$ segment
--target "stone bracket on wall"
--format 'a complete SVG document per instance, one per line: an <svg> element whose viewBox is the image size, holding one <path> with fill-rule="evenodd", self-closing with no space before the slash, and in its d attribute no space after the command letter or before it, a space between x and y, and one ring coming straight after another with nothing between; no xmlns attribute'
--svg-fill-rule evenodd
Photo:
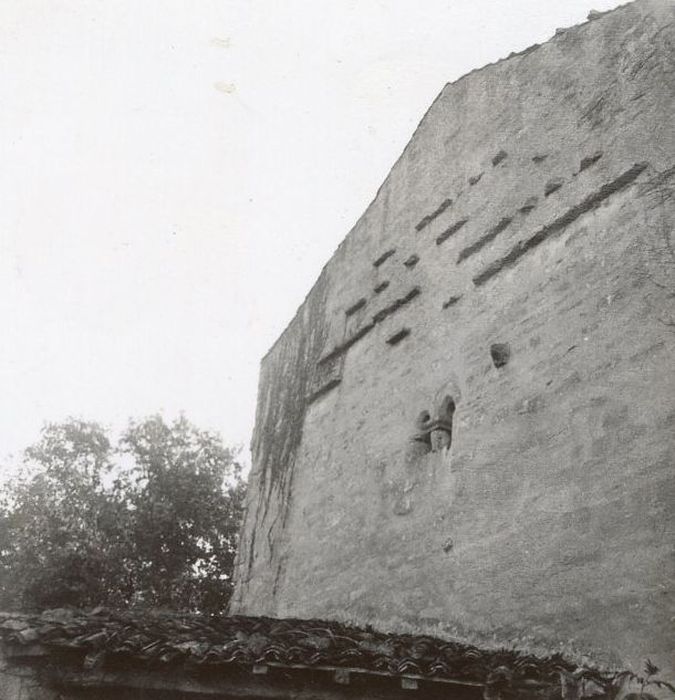
<svg viewBox="0 0 675 700"><path fill-rule="evenodd" d="M645 162L636 164L612 181L603 185L600 189L588 196L581 202L550 223L542 227L526 240L520 241L505 255L489 265L473 278L474 286L480 286L504 269L513 265L525 254L553 235L561 232L580 217L596 208L606 199L616 192L621 190L629 185L649 166Z"/></svg>
<svg viewBox="0 0 675 700"><path fill-rule="evenodd" d="M335 359L344 355L350 347L363 337L374 328L376 324L380 323L406 305L421 294L421 289L416 286L411 289L407 294L402 297L396 299L387 306L383 308L374 314L370 321L366 322L344 341L335 347L321 358L318 362L319 367L332 363Z"/></svg>

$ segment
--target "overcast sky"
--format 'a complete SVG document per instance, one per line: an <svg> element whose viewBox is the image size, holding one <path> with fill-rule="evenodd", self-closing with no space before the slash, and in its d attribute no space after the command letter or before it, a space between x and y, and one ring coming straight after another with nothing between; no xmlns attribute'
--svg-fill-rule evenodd
<svg viewBox="0 0 675 700"><path fill-rule="evenodd" d="M259 360L286 325L333 251L366 207L432 101L444 85L472 69L549 38L556 29L583 21L590 9L605 10L620 4L610 0L83 0L0 0L0 466L36 438L43 423L72 415L97 420L117 430L128 419L162 411L169 419L182 411L199 426L219 431L228 443L248 444L252 430Z"/></svg>

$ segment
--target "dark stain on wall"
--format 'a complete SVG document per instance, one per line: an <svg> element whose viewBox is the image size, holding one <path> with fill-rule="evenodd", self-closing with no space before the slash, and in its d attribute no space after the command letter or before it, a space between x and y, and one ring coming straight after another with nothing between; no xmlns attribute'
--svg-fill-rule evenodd
<svg viewBox="0 0 675 700"><path fill-rule="evenodd" d="M317 363L328 336L328 323L326 318L327 274L324 270L292 321L265 358L261 366L255 428L250 449L256 467L255 501L248 501L246 519L251 509L253 519L248 525L249 540L243 539L238 553L240 585L237 595L244 596L251 576L251 567L258 556L256 552L263 537L271 561L279 531L283 530L288 512L295 458L301 440L308 395L312 396L311 386L321 382L316 379ZM329 370L337 377L335 366ZM274 431L267 430L269 426L276 426Z"/></svg>

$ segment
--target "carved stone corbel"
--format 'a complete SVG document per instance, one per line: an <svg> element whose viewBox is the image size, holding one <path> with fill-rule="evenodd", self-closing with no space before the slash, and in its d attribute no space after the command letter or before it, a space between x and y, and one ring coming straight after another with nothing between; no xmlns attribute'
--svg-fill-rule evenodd
<svg viewBox="0 0 675 700"><path fill-rule="evenodd" d="M426 410L422 411L416 420L416 432L413 440L427 444L432 452L437 452L449 449L452 441L452 423L455 406L454 400L449 396L445 396L440 403L433 407L433 412Z"/></svg>

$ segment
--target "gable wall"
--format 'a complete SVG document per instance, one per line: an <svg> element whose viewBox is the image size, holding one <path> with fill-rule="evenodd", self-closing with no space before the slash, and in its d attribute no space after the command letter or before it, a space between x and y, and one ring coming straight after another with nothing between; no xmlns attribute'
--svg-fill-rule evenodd
<svg viewBox="0 0 675 700"><path fill-rule="evenodd" d="M672 300L675 140L671 117L675 103L675 4L643 0L560 34L541 47L470 74L443 89L367 211L340 246L291 324L262 363L248 510L238 564L233 612L341 619L388 628L478 635L589 650L604 658L638 663L647 656L667 665L670 649L668 605L672 606L672 438L674 409ZM451 450L427 453L413 438L417 416L447 394L456 402ZM497 342L510 345L510 362L499 370L493 366L489 347ZM410 334L393 346L386 341L405 328Z"/></svg>

